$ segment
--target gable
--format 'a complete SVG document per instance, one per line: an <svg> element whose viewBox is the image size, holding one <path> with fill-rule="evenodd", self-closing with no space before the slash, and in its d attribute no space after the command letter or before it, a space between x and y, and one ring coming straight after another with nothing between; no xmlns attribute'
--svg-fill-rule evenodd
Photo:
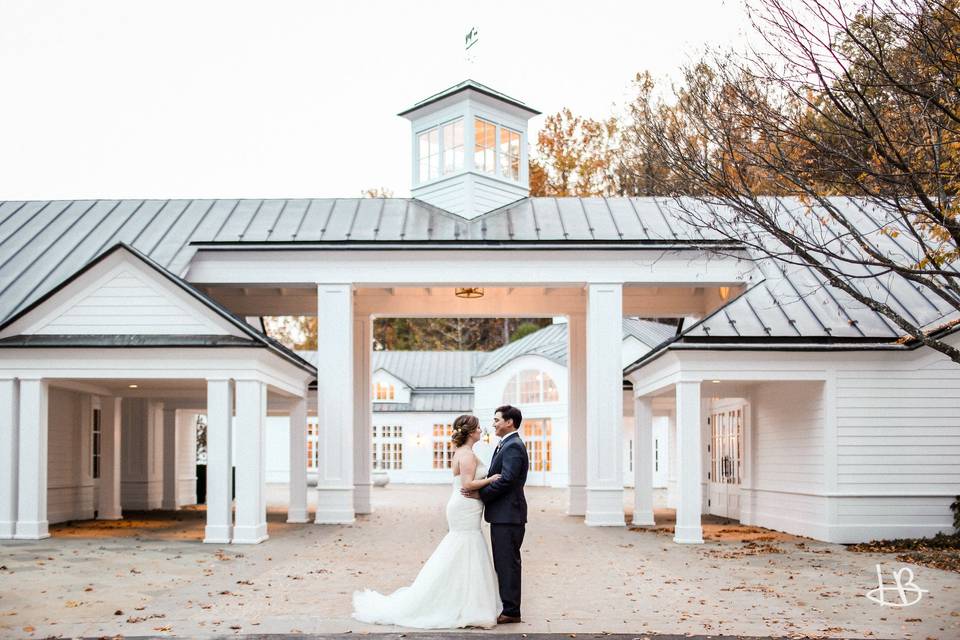
<svg viewBox="0 0 960 640"><path fill-rule="evenodd" d="M244 336L241 332L200 302L128 251L118 250L105 257L13 322L0 333L2 337L14 335L225 335Z"/></svg>

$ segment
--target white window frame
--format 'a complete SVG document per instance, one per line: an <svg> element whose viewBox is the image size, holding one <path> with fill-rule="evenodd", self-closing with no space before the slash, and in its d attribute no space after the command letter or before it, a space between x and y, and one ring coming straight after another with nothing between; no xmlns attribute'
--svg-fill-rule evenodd
<svg viewBox="0 0 960 640"><path fill-rule="evenodd" d="M372 470L403 470L403 426L396 424L388 425L373 425L371 449L372 453Z"/></svg>
<svg viewBox="0 0 960 640"><path fill-rule="evenodd" d="M415 138L416 144L416 151L415 155L416 161L417 184L421 185L430 183L464 171L466 167L467 149L467 133L465 120L464 116L458 116L416 132ZM459 120L463 133L463 140L462 144L463 156L460 167L456 167L449 173L445 172L445 150L444 129L451 125L455 125ZM437 132L439 153L438 158L438 176L425 178L421 174L421 137L435 131Z"/></svg>
<svg viewBox="0 0 960 640"><path fill-rule="evenodd" d="M474 119L474 129L472 138L474 170L484 175L488 175L515 184L521 184L524 174L524 132L475 114ZM494 126L495 130L493 151L494 159L494 167L492 172L479 169L475 164L475 159L478 148L476 144L476 121L481 121L486 124ZM519 171L516 179L505 174L501 165L500 141L503 130L517 134L519 138Z"/></svg>

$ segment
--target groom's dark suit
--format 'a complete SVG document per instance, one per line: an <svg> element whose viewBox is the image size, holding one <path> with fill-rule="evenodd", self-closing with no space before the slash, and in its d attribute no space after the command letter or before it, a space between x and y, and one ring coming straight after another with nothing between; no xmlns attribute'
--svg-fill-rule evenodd
<svg viewBox="0 0 960 640"><path fill-rule="evenodd" d="M487 475L501 474L501 478L479 490L479 496L485 505L484 514L486 521L491 524L491 538L494 563L497 574L504 615L519 618L521 594L521 561L520 548L523 540L527 518L527 506L523 490L527 475L529 464L526 448L519 435L514 432L503 439L493 457Z"/></svg>

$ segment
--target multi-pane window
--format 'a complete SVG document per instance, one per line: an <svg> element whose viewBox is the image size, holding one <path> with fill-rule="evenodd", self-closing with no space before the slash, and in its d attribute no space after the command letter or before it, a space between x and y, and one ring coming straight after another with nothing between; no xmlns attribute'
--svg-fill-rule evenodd
<svg viewBox="0 0 960 640"><path fill-rule="evenodd" d="M474 164L477 171L494 174L496 170L496 125L478 118L475 121L474 128L475 143L474 156Z"/></svg>
<svg viewBox="0 0 960 640"><path fill-rule="evenodd" d="M547 373L535 370L524 370L514 375L508 382L504 391L503 398L504 404L528 404L546 402L555 402L559 400L559 393L555 382Z"/></svg>
<svg viewBox="0 0 960 640"><path fill-rule="evenodd" d="M402 425L374 425L372 433L372 469L399 470L403 468Z"/></svg>
<svg viewBox="0 0 960 640"><path fill-rule="evenodd" d="M527 448L529 460L529 469L534 472L550 472L552 467L552 424L550 419L527 419L522 422L522 438Z"/></svg>
<svg viewBox="0 0 960 640"><path fill-rule="evenodd" d="M655 438L654 445L654 471L659 471L659 440Z"/></svg>
<svg viewBox="0 0 960 640"><path fill-rule="evenodd" d="M433 469L450 469L452 465L452 459L454 451L454 445L452 441L453 424L433 424Z"/></svg>
<svg viewBox="0 0 960 640"><path fill-rule="evenodd" d="M92 477L95 479L101 478L102 431L101 416L101 409L93 409L92 422Z"/></svg>
<svg viewBox="0 0 960 640"><path fill-rule="evenodd" d="M742 423L742 409L739 408L713 414L710 419L711 425L711 481L716 483L731 484L740 484L741 478L741 445Z"/></svg>
<svg viewBox="0 0 960 640"><path fill-rule="evenodd" d="M443 148L443 175L454 173L462 170L464 162L464 140L463 119L458 119L453 122L447 124L442 127Z"/></svg>
<svg viewBox="0 0 960 640"><path fill-rule="evenodd" d="M634 468L634 457L633 448L634 442L632 438L628 440L628 450L627 471L632 473Z"/></svg>
<svg viewBox="0 0 960 640"><path fill-rule="evenodd" d="M420 182L424 182L438 178L440 175L440 163L441 157L440 148L440 132L439 128L435 128L418 135L419 162L419 178Z"/></svg>
<svg viewBox="0 0 960 640"><path fill-rule="evenodd" d="M319 467L318 461L319 427L318 423L314 422L308 422L307 427L307 469L314 470Z"/></svg>
<svg viewBox="0 0 960 640"><path fill-rule="evenodd" d="M394 400L396 395L395 386L392 384L378 382L373 384L373 400L384 401Z"/></svg>
<svg viewBox="0 0 960 640"><path fill-rule="evenodd" d="M503 127L500 128L499 171L501 176L514 181L519 181L520 177L520 133Z"/></svg>
<svg viewBox="0 0 960 640"><path fill-rule="evenodd" d="M418 181L422 183L462 170L464 163L464 134L463 119L459 118L448 123L423 132L417 135L419 168Z"/></svg>

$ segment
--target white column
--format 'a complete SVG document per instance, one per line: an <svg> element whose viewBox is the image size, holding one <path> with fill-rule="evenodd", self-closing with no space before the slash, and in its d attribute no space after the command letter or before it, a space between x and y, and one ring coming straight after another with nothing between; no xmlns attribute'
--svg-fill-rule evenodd
<svg viewBox="0 0 960 640"><path fill-rule="evenodd" d="M267 540L266 503L266 478L264 450L266 445L265 428L267 405L267 387L263 382L256 380L237 380L236 385L236 474L237 478L236 519L233 534L233 543L254 544Z"/></svg>
<svg viewBox="0 0 960 640"><path fill-rule="evenodd" d="M587 457L586 524L593 526L624 526L622 454L623 441L622 428L623 419L622 334L622 284L588 284L587 289L586 345Z"/></svg>
<svg viewBox="0 0 960 640"><path fill-rule="evenodd" d="M197 496L196 492L197 484L196 470L197 456L197 440L196 436L197 414L195 410L179 410L177 416L177 507L197 504Z"/></svg>
<svg viewBox="0 0 960 640"><path fill-rule="evenodd" d="M353 398L354 390L353 292L350 284L319 284L318 289L318 457L318 471L316 523L351 523L355 521L353 428L354 414Z"/></svg>
<svg viewBox="0 0 960 640"><path fill-rule="evenodd" d="M371 474L372 456L371 451L372 437L371 433L372 425L371 417L372 401L370 388L371 380L371 364L372 334L371 317L363 315L357 315L354 322L354 461L354 506L356 514L368 514L372 512L371 499Z"/></svg>
<svg viewBox="0 0 960 640"><path fill-rule="evenodd" d="M233 384L231 380L207 380L207 456L206 489L207 520L204 543L229 543L232 535L231 454L231 428L234 400Z"/></svg>
<svg viewBox="0 0 960 640"><path fill-rule="evenodd" d="M634 401L635 410L634 425L633 469L634 473L634 512L632 524L636 526L647 526L655 524L653 510L653 421L652 398L635 396Z"/></svg>
<svg viewBox="0 0 960 640"><path fill-rule="evenodd" d="M19 418L19 384L15 378L0 379L0 539L13 539L16 530L18 495L18 466L19 448L18 444Z"/></svg>
<svg viewBox="0 0 960 640"><path fill-rule="evenodd" d="M21 379L19 403L19 435L18 514L15 535L16 539L40 539L49 537L47 515L48 435L48 382L37 379Z"/></svg>
<svg viewBox="0 0 960 640"><path fill-rule="evenodd" d="M104 520L118 520L122 518L121 497L121 405L122 399L118 397L103 397L101 401L101 471L97 512L97 518Z"/></svg>
<svg viewBox="0 0 960 640"><path fill-rule="evenodd" d="M290 412L289 448L290 469L289 490L288 523L303 523L308 522L307 491L306 431L307 419L307 390L304 388L304 396L295 400Z"/></svg>
<svg viewBox="0 0 960 640"><path fill-rule="evenodd" d="M586 436L586 314L579 313L568 315L568 463L569 483L568 487L567 514L573 516L586 516L587 441Z"/></svg>
<svg viewBox="0 0 960 640"><path fill-rule="evenodd" d="M674 541L678 543L702 543L701 510L702 497L701 476L701 384L697 381L684 381L676 383L677 426L677 496L676 521Z"/></svg>
<svg viewBox="0 0 960 640"><path fill-rule="evenodd" d="M162 434L163 450L162 461L163 465L162 482L162 509L173 510L178 509L178 478L179 474L178 463L178 456L177 409L170 407L168 402L164 407L162 414Z"/></svg>

